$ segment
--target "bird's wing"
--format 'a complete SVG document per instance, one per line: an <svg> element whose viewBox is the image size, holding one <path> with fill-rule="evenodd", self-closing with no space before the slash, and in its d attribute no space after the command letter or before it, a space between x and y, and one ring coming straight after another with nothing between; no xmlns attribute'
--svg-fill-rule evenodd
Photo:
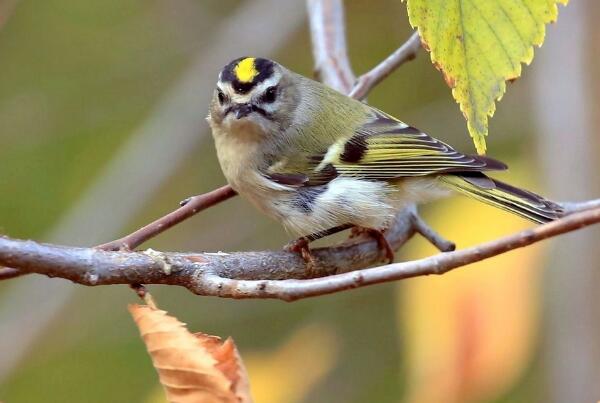
<svg viewBox="0 0 600 403"><path fill-rule="evenodd" d="M339 175L359 177L376 180L386 180L404 177L422 176L453 172L476 172L488 170L504 170L508 167L500 162L486 157L466 155L458 152L448 145L379 111L375 111L372 120L358 128L351 137L341 140L330 147L324 155L311 176L317 176L324 170L329 176L333 167Z"/></svg>
<svg viewBox="0 0 600 403"><path fill-rule="evenodd" d="M374 109L373 116L371 120L354 131L353 135L339 140L321 153L306 156L308 163L302 165L302 170L294 169L285 173L285 165L279 165L284 171L277 170L272 173L277 182L297 186L317 185L326 183L338 176L354 177L372 180L389 180L404 177L413 177L456 172L465 173L492 170L504 170L508 167L503 163L487 157L467 155L458 152L448 145L380 111Z"/></svg>

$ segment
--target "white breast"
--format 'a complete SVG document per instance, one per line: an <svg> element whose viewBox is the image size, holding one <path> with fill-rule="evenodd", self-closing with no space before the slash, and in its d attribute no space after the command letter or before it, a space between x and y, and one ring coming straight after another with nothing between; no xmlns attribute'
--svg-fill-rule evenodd
<svg viewBox="0 0 600 403"><path fill-rule="evenodd" d="M281 220L281 215L286 213L279 207L281 203L289 199L293 189L273 182L264 177L257 166L263 159L258 143L249 136L218 134L214 136L217 154L222 170L229 184L241 195L247 199L259 209L269 216Z"/></svg>
<svg viewBox="0 0 600 403"><path fill-rule="evenodd" d="M326 190L315 198L309 211L296 208L290 203L282 224L290 231L298 235L306 235L346 224L351 224L371 228L384 228L387 224L393 218L398 207L391 203L390 194L393 190L384 182L368 181L345 177L339 177L330 182Z"/></svg>
<svg viewBox="0 0 600 403"><path fill-rule="evenodd" d="M352 224L363 227L377 229L383 229L387 228L399 210L409 203L421 203L449 194L446 190L440 188L438 181L435 177L402 179L391 183L383 181L370 181L362 179L347 177L338 177L328 184L327 190L322 193L312 202L310 211L295 208L290 203L282 220L284 226L290 231L299 235L305 235L325 230L345 224Z"/></svg>

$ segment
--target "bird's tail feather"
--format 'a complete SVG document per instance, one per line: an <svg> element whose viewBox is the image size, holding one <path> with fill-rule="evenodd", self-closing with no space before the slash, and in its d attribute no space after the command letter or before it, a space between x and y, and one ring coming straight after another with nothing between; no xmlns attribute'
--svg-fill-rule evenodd
<svg viewBox="0 0 600 403"><path fill-rule="evenodd" d="M466 174L452 174L442 175L440 178L442 182L452 189L478 200L506 211L510 212L537 223L545 223L556 219L564 215L564 210L561 206L534 193L521 189L491 178L481 173L468 173Z"/></svg>

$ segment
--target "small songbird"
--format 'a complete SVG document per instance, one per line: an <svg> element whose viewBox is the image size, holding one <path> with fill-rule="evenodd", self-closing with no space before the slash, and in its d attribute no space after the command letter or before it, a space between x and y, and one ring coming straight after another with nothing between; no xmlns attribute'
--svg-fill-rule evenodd
<svg viewBox="0 0 600 403"><path fill-rule="evenodd" d="M373 107L342 94L320 83L295 73L275 62L264 58L243 57L230 62L220 72L207 119L211 127L221 168L230 185L259 209L280 222L290 232L300 236L290 249L308 253L308 242L351 227L360 227L375 236L389 259L393 260L393 253L383 235L398 211L409 203L421 203L450 194L455 191L538 223L543 223L560 217L563 213L561 206L538 195L512 186L487 176L483 171L504 170L508 167L501 162L487 157L462 154L446 144Z"/></svg>

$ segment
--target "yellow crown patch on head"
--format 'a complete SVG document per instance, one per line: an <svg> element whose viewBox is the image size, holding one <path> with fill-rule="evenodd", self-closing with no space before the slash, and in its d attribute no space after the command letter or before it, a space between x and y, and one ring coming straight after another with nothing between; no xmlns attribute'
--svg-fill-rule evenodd
<svg viewBox="0 0 600 403"><path fill-rule="evenodd" d="M249 83L253 81L255 77L260 73L256 68L255 62L255 58L251 57L248 57L243 59L238 63L234 69L234 73L236 77L240 82L245 83Z"/></svg>

